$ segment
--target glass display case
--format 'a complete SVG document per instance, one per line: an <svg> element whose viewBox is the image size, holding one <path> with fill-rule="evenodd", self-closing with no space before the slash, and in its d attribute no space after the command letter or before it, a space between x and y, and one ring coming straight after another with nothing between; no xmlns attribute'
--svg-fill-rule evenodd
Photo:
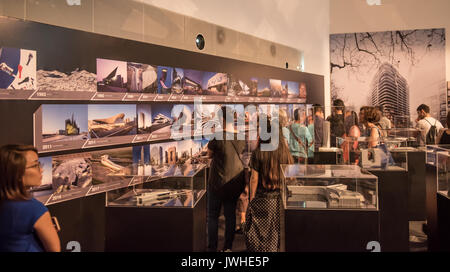
<svg viewBox="0 0 450 272"><path fill-rule="evenodd" d="M450 159L450 155L449 150L445 151L441 151L437 152L437 190L438 194L440 194L450 199L450 183L449 179Z"/></svg>
<svg viewBox="0 0 450 272"><path fill-rule="evenodd" d="M283 203L287 209L357 209L378 210L378 178L356 165L300 165L282 165L282 175L284 184L282 188Z"/></svg>
<svg viewBox="0 0 450 272"><path fill-rule="evenodd" d="M395 128L388 129L383 131L386 135L388 137L393 139L397 139L402 141L406 141L408 146L415 147L419 146L420 141L419 140L420 135L421 131L419 129L415 128L399 128L395 127Z"/></svg>
<svg viewBox="0 0 450 272"><path fill-rule="evenodd" d="M408 149L406 140L402 139L385 138L381 140L373 140L369 137L347 137L343 138L339 137L336 140L336 144L342 151L342 164L358 165L365 169L374 170L407 170L408 166L407 161L408 161L407 154Z"/></svg>
<svg viewBox="0 0 450 272"><path fill-rule="evenodd" d="M343 156L342 151L340 148L336 147L320 147L317 153L319 158L317 162L314 163L316 164L343 164Z"/></svg>
<svg viewBox="0 0 450 272"><path fill-rule="evenodd" d="M394 115L392 119L391 117L391 121L393 118L392 126L395 128L410 128L413 124L413 122L411 120L411 116L407 115Z"/></svg>
<svg viewBox="0 0 450 272"><path fill-rule="evenodd" d="M141 184L107 192L107 206L112 207L194 207L206 192L206 164L184 164L182 165L176 165L152 166L155 171L151 171L152 176L148 177L147 181Z"/></svg>
<svg viewBox="0 0 450 272"><path fill-rule="evenodd" d="M450 152L450 145L427 145L426 147L425 145L426 159L426 164L437 166L437 154L443 152Z"/></svg>

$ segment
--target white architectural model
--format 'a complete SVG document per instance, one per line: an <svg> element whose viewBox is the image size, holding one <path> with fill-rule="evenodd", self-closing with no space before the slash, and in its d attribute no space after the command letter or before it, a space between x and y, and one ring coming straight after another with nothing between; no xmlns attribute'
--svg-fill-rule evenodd
<svg viewBox="0 0 450 272"><path fill-rule="evenodd" d="M343 184L335 184L337 185L323 186L288 186L288 190L293 194L289 197L289 201L304 201L306 205L306 208L363 208L365 205L365 199L363 195L358 192L347 190L347 186Z"/></svg>

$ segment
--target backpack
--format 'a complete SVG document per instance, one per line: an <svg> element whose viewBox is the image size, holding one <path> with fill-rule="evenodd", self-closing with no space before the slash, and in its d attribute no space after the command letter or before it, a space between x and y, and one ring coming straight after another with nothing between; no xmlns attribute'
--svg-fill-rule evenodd
<svg viewBox="0 0 450 272"><path fill-rule="evenodd" d="M425 142L427 145L432 144L430 145L435 145L436 143L437 129L436 124L437 120L436 120L434 125L433 125L426 119L425 119L431 126L427 133L425 138Z"/></svg>

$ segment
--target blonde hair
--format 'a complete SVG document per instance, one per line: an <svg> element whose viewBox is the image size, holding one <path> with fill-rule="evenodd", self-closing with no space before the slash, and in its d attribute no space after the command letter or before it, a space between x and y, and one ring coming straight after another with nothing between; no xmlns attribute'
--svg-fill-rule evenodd
<svg viewBox="0 0 450 272"><path fill-rule="evenodd" d="M286 111L283 109L279 109L279 122L280 127L286 127L288 124L288 119Z"/></svg>

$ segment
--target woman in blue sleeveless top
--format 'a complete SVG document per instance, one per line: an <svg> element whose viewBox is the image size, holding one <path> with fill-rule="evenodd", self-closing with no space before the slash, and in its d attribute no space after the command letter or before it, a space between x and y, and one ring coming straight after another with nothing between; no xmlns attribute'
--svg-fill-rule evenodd
<svg viewBox="0 0 450 272"><path fill-rule="evenodd" d="M374 107L367 107L365 111L365 123L370 132L369 139L369 148L376 148L382 151L384 155L381 162L381 168L385 168L390 165L393 165L394 163L392 155L385 144L383 140L382 134L379 126L377 125L380 119L381 115L380 111Z"/></svg>
<svg viewBox="0 0 450 272"><path fill-rule="evenodd" d="M52 223L50 214L45 206L40 202L30 196L28 190L31 187L40 185L42 178L42 170L38 160L37 150L32 146L12 145L6 145L0 148L0 252L29 252L52 251L60 251L60 241L57 233Z"/></svg>

